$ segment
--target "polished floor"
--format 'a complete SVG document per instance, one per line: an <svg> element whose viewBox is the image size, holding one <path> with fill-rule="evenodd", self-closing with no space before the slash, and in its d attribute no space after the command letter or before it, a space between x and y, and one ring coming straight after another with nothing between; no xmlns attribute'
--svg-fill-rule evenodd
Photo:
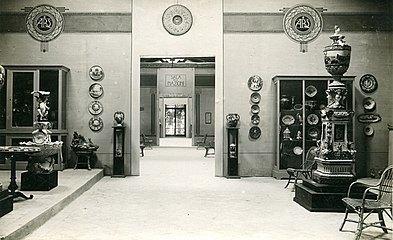
<svg viewBox="0 0 393 240"><path fill-rule="evenodd" d="M344 213L314 213L308 211L293 201L294 192L290 188L284 189L285 181L268 177L229 179L214 176L214 158L203 158L204 151L193 148L155 148L146 151L145 157L141 158L141 176L121 178L104 177L91 188L36 230L23 239L28 240L98 240L102 239L139 240L162 239L193 239L197 240L210 239L216 240L239 239L251 240L276 239L324 239L328 240L353 239L355 225L348 222L343 233L338 230ZM392 239L392 233L385 234L379 229L368 228L364 233L362 239Z"/></svg>

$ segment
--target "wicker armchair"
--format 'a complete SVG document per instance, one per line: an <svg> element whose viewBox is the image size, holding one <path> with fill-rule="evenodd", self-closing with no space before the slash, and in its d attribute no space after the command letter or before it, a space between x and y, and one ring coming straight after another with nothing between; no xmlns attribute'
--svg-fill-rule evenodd
<svg viewBox="0 0 393 240"><path fill-rule="evenodd" d="M360 239L361 234L363 229L370 227L375 227L382 228L386 234L388 230L392 231L392 228L387 227L383 217L383 213L386 213L392 220L392 183L393 175L392 177L393 166L390 166L384 170L378 183L372 186L368 184L368 188L364 191L362 199L352 198L350 196L353 185L360 184L359 182L353 182L350 186L348 190L347 197L343 198L342 200L346 207L344 220L340 227L341 232L346 222L353 222L358 224L355 237L356 240ZM379 221L373 222L364 222L373 212L378 214ZM358 214L358 220L347 219L349 211L353 211ZM376 199L369 199L370 193L377 193Z"/></svg>

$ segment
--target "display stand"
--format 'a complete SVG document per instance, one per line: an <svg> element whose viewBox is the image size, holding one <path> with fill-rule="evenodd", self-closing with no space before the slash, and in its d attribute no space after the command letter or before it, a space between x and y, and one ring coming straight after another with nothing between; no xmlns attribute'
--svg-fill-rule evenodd
<svg viewBox="0 0 393 240"><path fill-rule="evenodd" d="M235 127L228 127L227 130L228 137L227 141L228 143L227 147L228 151L228 165L227 170L228 168L227 178L240 178L238 171L238 138L239 128Z"/></svg>
<svg viewBox="0 0 393 240"><path fill-rule="evenodd" d="M125 126L120 125L122 126L113 126L113 134L114 138L113 143L113 172L112 177L125 177L124 170L124 156L125 130Z"/></svg>

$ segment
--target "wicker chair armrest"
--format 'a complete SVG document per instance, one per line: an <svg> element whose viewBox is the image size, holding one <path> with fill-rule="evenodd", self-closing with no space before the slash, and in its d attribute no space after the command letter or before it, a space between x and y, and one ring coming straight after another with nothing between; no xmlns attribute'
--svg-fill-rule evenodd
<svg viewBox="0 0 393 240"><path fill-rule="evenodd" d="M352 182L349 187L348 189L347 196L349 198L351 193L352 187L357 184L363 185L369 187L376 187L373 185L371 185L357 181L353 182Z"/></svg>

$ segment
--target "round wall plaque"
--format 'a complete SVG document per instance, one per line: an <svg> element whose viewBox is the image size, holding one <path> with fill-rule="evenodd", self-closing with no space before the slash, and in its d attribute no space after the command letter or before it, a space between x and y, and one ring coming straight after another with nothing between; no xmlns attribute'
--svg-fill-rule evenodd
<svg viewBox="0 0 393 240"><path fill-rule="evenodd" d="M91 97L96 98L96 99L101 97L103 94L103 89L102 85L98 83L93 83L95 84L90 85L89 89L89 93Z"/></svg>
<svg viewBox="0 0 393 240"><path fill-rule="evenodd" d="M162 18L162 23L167 32L171 34L176 36L186 34L184 33L188 32L191 27L193 22L193 18L191 12L185 6L177 4L176 4L167 8L164 12Z"/></svg>
<svg viewBox="0 0 393 240"><path fill-rule="evenodd" d="M92 117L89 121L89 126L92 131L98 131L102 129L103 127L103 120L99 117Z"/></svg>
<svg viewBox="0 0 393 240"><path fill-rule="evenodd" d="M92 80L97 81L102 79L104 75L104 73L102 67L98 66L99 65L95 65L91 67L89 71L89 75Z"/></svg>
<svg viewBox="0 0 393 240"><path fill-rule="evenodd" d="M321 33L323 24L322 17L319 11L312 7L307 5L298 5L291 8L285 13L283 21L283 26L284 30L288 37L297 42L304 43L309 42L313 40Z"/></svg>
<svg viewBox="0 0 393 240"><path fill-rule="evenodd" d="M378 87L378 83L376 78L373 75L369 74L365 74L360 78L359 83L361 90L366 93L371 93L375 91Z"/></svg>
<svg viewBox="0 0 393 240"><path fill-rule="evenodd" d="M103 106L101 102L97 101L92 101L89 105L88 107L89 111L92 115L99 115L103 110Z"/></svg>
<svg viewBox="0 0 393 240"><path fill-rule="evenodd" d="M258 91L262 89L263 85L263 81L261 77L257 75L255 75L251 76L248 80L248 86L250 90L254 91Z"/></svg>
<svg viewBox="0 0 393 240"><path fill-rule="evenodd" d="M64 24L64 20L62 15L57 8L50 5L44 5L39 5L35 7L27 14L26 21L26 29L29 34L35 39L39 41L45 42L50 41L54 39L59 36L63 29Z"/></svg>

